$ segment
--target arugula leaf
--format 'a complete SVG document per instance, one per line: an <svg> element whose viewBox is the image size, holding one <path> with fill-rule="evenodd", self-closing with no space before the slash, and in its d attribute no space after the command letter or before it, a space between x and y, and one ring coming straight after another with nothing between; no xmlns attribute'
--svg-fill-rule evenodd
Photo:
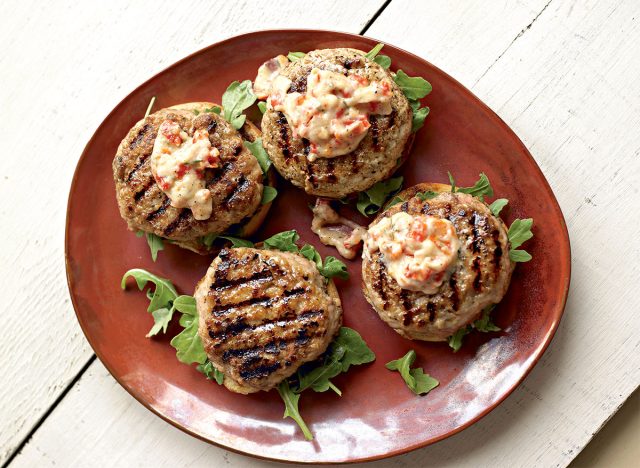
<svg viewBox="0 0 640 468"><path fill-rule="evenodd" d="M277 197L278 193L277 189L273 187L264 184L263 188L263 192L261 202L262 206L263 205L270 203Z"/></svg>
<svg viewBox="0 0 640 468"><path fill-rule="evenodd" d="M220 385L222 385L224 380L224 374L217 369L213 366L212 362L207 359L204 364L200 364L197 366L197 370L205 375L206 378L210 380L214 380Z"/></svg>
<svg viewBox="0 0 640 468"><path fill-rule="evenodd" d="M430 191L420 192L416 193L416 197L422 201L424 201L435 198L439 195L439 193L434 191L428 190Z"/></svg>
<svg viewBox="0 0 640 468"><path fill-rule="evenodd" d="M299 238L299 236L295 230L289 230L277 234L263 241L265 247L278 250L290 252L298 252L298 248L295 243Z"/></svg>
<svg viewBox="0 0 640 468"><path fill-rule="evenodd" d="M439 385L439 381L427 374L425 374L422 368L417 368L411 369L410 367L416 359L416 354L414 350L409 350L402 358L388 362L385 367L390 370L399 372L409 389L413 392L418 395L426 394Z"/></svg>
<svg viewBox="0 0 640 468"><path fill-rule="evenodd" d="M198 314L195 303L195 299L190 296L179 296L174 302L174 307L182 313L179 323L184 328L182 332L175 336L170 343L177 351L176 355L179 360L186 364L197 363L204 364L207 358L202 342L197 332L198 328Z"/></svg>
<svg viewBox="0 0 640 468"><path fill-rule="evenodd" d="M195 116L198 116L200 113L200 111L196 109L194 109L192 110Z"/></svg>
<svg viewBox="0 0 640 468"><path fill-rule="evenodd" d="M292 62L294 62L304 57L306 54L302 52L291 52L291 51L287 54L287 58Z"/></svg>
<svg viewBox="0 0 640 468"><path fill-rule="evenodd" d="M527 219L516 219L509 228L508 235L510 246L509 256L512 262L527 262L531 260L532 256L524 250L516 250L523 243L533 237L533 233L530 231L533 224L533 218L529 218Z"/></svg>
<svg viewBox="0 0 640 468"><path fill-rule="evenodd" d="M368 190L359 193L356 206L359 212L366 216L369 216L379 211L384 204L386 200L399 191L402 186L403 181L403 177L396 177L377 183Z"/></svg>
<svg viewBox="0 0 640 468"><path fill-rule="evenodd" d="M482 201L484 201L484 196L492 197L494 194L493 189L490 184L488 177L484 173L480 173L480 177L478 181L471 187L458 187L455 191L472 195Z"/></svg>
<svg viewBox="0 0 640 468"><path fill-rule="evenodd" d="M259 101L257 104L258 107L261 113L263 114L266 112L267 106L266 102L262 101Z"/></svg>
<svg viewBox="0 0 640 468"><path fill-rule="evenodd" d="M147 296L150 301L147 311L152 313L154 320L154 325L146 336L150 337L155 335L161 331L165 332L172 317L174 308L173 307L174 301L178 295L175 288L171 282L167 279L159 277L143 269L131 269L125 273L121 281L121 288L126 290L126 280L130 277L134 278L140 291L150 282L155 285L153 292L147 291Z"/></svg>
<svg viewBox="0 0 640 468"><path fill-rule="evenodd" d="M471 330L470 325L465 327L461 328L448 338L448 343L455 353L461 348L463 339Z"/></svg>
<svg viewBox="0 0 640 468"><path fill-rule="evenodd" d="M237 81L232 82L222 96L222 104L224 111L224 118L236 129L240 129L244 124L246 120L246 116L242 112L253 104L257 99L252 90L252 84L250 80L246 80L241 83Z"/></svg>
<svg viewBox="0 0 640 468"><path fill-rule="evenodd" d="M493 215L497 217L500 213L503 208L508 204L508 200L503 198L499 198L489 205L489 207Z"/></svg>
<svg viewBox="0 0 640 468"><path fill-rule="evenodd" d="M242 247L246 247L250 248L254 247L254 243L248 240L230 236L218 236L231 242L232 244L232 248Z"/></svg>
<svg viewBox="0 0 640 468"><path fill-rule="evenodd" d="M374 59L382 49L385 45L381 43L378 43L377 45L373 47L370 51L365 54L365 57L371 60L375 60Z"/></svg>
<svg viewBox="0 0 640 468"><path fill-rule="evenodd" d="M347 327L341 327L337 336L330 345L322 364L316 367L309 369L302 368L297 372L298 385L295 389L295 393L300 393L305 390L310 388L317 392L322 392L326 391L330 388L340 396L342 392L329 381L340 373L346 373L352 365L359 365L371 362L375 360L375 355L357 331Z"/></svg>
<svg viewBox="0 0 640 468"><path fill-rule="evenodd" d="M491 313L495 307L495 305L491 305L483 309L482 314L480 318L473 322L473 328L479 331L484 333L501 331L501 329L491 321Z"/></svg>
<svg viewBox="0 0 640 468"><path fill-rule="evenodd" d="M377 55L373 60L385 69L389 69L389 68L391 64L391 58L385 55Z"/></svg>
<svg viewBox="0 0 640 468"><path fill-rule="evenodd" d="M410 77L403 71L399 69L394 76L394 80L409 100L417 100L422 98L429 94L432 90L432 87L430 83L421 77Z"/></svg>
<svg viewBox="0 0 640 468"><path fill-rule="evenodd" d="M343 279L349 279L349 274L344 263L332 256L327 256L325 259L324 264L318 251L311 244L306 244L300 249L299 253L316 264L319 271L322 275L329 279L336 277Z"/></svg>
<svg viewBox="0 0 640 468"><path fill-rule="evenodd" d="M321 257L319 253L315 248L315 247L309 244L305 244L300 250L300 254L306 258L314 262L319 270L323 267L323 262Z"/></svg>
<svg viewBox="0 0 640 468"><path fill-rule="evenodd" d="M320 269L320 273L327 278L332 279L330 278L337 277L343 279L349 279L349 274L344 263L336 258L332 256L327 256L325 259L324 266Z"/></svg>
<svg viewBox="0 0 640 468"><path fill-rule="evenodd" d="M207 248L211 248L215 240L218 236L218 235L214 233L210 233L206 235L201 237L202 242Z"/></svg>
<svg viewBox="0 0 640 468"><path fill-rule="evenodd" d="M151 253L152 260L155 262L157 260L157 256L159 251L164 249L163 239L155 234L146 232L148 233L145 233L146 237Z"/></svg>
<svg viewBox="0 0 640 468"><path fill-rule="evenodd" d="M412 119L412 133L418 131L424 124L424 122L430 111L429 107L426 106L424 107L414 109ZM419 102L415 101L419 107L420 103ZM412 108L415 106L412 104Z"/></svg>
<svg viewBox="0 0 640 468"><path fill-rule="evenodd" d="M285 405L285 409L283 418L290 417L296 422L301 429L306 440L313 440L313 435L304 421L299 412L298 406L300 395L292 391L287 380L285 379L278 385L277 389Z"/></svg>
<svg viewBox="0 0 640 468"><path fill-rule="evenodd" d="M405 202L405 200L399 196L394 196L394 198L389 202L387 204L385 208L386 209L387 209L397 204Z"/></svg>
<svg viewBox="0 0 640 468"><path fill-rule="evenodd" d="M264 174L268 174L267 173L272 163L267 153L262 144L262 138L258 138L253 142L243 141L244 146L249 149L254 156L257 160Z"/></svg>
<svg viewBox="0 0 640 468"><path fill-rule="evenodd" d="M204 111L206 113L214 113L218 115L220 115L220 114L222 110L219 106L211 106L213 107L205 108Z"/></svg>
<svg viewBox="0 0 640 468"><path fill-rule="evenodd" d="M451 192L453 193L456 192L456 186L455 181L452 175L448 170L447 172L451 188Z"/></svg>

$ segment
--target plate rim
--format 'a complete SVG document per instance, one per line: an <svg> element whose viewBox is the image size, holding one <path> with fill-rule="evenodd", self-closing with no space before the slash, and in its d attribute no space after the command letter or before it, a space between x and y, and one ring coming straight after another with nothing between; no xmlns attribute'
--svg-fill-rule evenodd
<svg viewBox="0 0 640 468"><path fill-rule="evenodd" d="M292 464L319 465L360 463L380 460L408 453L441 441L461 432L481 420L498 406L518 388L531 372L548 348L556 333L565 311L571 281L572 265L571 242L565 218L559 203L547 179L528 149L513 129L494 111L470 90L456 79L426 59L395 45L367 36L344 31L306 28L271 28L255 30L232 36L205 46L172 63L154 74L125 95L102 120L93 132L76 163L67 199L64 247L65 266L68 291L75 314L84 336L98 359L122 388L147 409L162 419L183 432L202 441L235 453L261 460ZM353 39L363 39L391 46L419 61L425 62L457 85L473 101L492 115L501 126L514 135L526 158L528 158L544 181L544 189L555 202L553 208L561 225L561 233L566 245L566 255L561 259L566 263L567 273L562 290L562 298L553 309L558 312L553 316L553 321L540 345L530 356L532 360L518 380L507 388L496 400L473 418L446 433L427 440L381 454L345 460L304 461L264 456L256 453L241 450L210 439L196 432L156 410L133 388L129 386L115 374L103 358L102 353L97 351L87 332L86 324L79 313L80 307L73 292L75 283L69 257L70 237L70 206L79 176L79 168L87 157L88 151L98 131L119 107L159 75L163 74L211 48L223 46L238 39L273 33L308 33L337 34Z"/></svg>

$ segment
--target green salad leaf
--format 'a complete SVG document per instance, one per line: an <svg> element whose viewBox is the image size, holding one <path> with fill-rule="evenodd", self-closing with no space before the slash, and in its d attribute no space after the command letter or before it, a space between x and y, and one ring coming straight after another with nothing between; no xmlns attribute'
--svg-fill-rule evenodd
<svg viewBox="0 0 640 468"><path fill-rule="evenodd" d="M200 364L204 364L207 359L202 342L197 332L198 328L198 313L196 307L195 299L191 296L179 296L174 302L174 307L182 313L179 322L183 329L180 333L173 338L170 343L177 351L176 355L179 360L186 364L196 363Z"/></svg>
<svg viewBox="0 0 640 468"><path fill-rule="evenodd" d="M399 69L394 76L394 80L409 100L418 100L429 94L432 90L431 84L426 80L420 77L410 77L403 71Z"/></svg>
<svg viewBox="0 0 640 468"><path fill-rule="evenodd" d="M247 116L243 114L243 111L252 105L257 99L252 90L252 84L250 80L246 80L242 82L235 81L231 83L225 92L222 97L222 104L224 111L224 118L236 129L240 129L244 124Z"/></svg>
<svg viewBox="0 0 640 468"><path fill-rule="evenodd" d="M481 317L473 322L473 323L462 328L448 338L448 343L455 353L460 349L463 343L463 338L468 334L474 330L474 329L484 333L502 331L499 327L492 322L490 315L495 307L495 303L483 309Z"/></svg>
<svg viewBox="0 0 640 468"><path fill-rule="evenodd" d="M321 256L314 246L306 244L300 249L299 253L315 263L320 273L324 276L329 279L336 277L343 279L349 279L349 274L345 264L341 261L332 256L327 256L323 262Z"/></svg>
<svg viewBox="0 0 640 468"><path fill-rule="evenodd" d="M420 108L420 102L416 100L410 100L409 103L411 107L413 112L412 121L412 132L416 133L415 132L421 128L424 124L424 122L430 111L430 108L426 106Z"/></svg>
<svg viewBox="0 0 640 468"><path fill-rule="evenodd" d="M397 204L405 202L405 200L401 197L397 195L395 196L394 196L392 200L388 202L385 208L386 209L391 207Z"/></svg>
<svg viewBox="0 0 640 468"><path fill-rule="evenodd" d="M313 436L311 432L300 414L298 406L299 404L300 395L292 391L287 380L286 379L278 385L277 389L285 405L284 418L290 417L296 422L301 429L306 440L313 440Z"/></svg>
<svg viewBox="0 0 640 468"><path fill-rule="evenodd" d="M200 111L196 109L191 110L193 111L194 115L198 116L200 113Z"/></svg>
<svg viewBox="0 0 640 468"><path fill-rule="evenodd" d="M273 187L264 184L263 188L263 192L261 202L262 206L263 205L270 203L277 197L278 193L277 189Z"/></svg>
<svg viewBox="0 0 640 468"><path fill-rule="evenodd" d="M375 58L385 45L381 43L378 43L377 45L373 47L370 51L365 54L365 57L369 59L370 60L374 60Z"/></svg>
<svg viewBox="0 0 640 468"><path fill-rule="evenodd" d="M210 380L214 380L220 385L222 385L224 380L224 374L213 366L212 362L208 359L202 364L198 364L197 369L200 372L204 374L206 378Z"/></svg>
<svg viewBox="0 0 640 468"><path fill-rule="evenodd" d="M289 61L294 62L302 58L306 55L304 52L289 52L287 55L287 59L288 57Z"/></svg>
<svg viewBox="0 0 640 468"><path fill-rule="evenodd" d="M296 242L299 238L299 236L295 230L289 230L277 234L263 241L265 247L270 249L274 249L289 252L293 252L298 253L298 248Z"/></svg>
<svg viewBox="0 0 640 468"><path fill-rule="evenodd" d="M131 269L125 273L121 281L121 288L126 290L126 282L129 277L133 277L140 291L150 282L155 286L153 292L147 291L147 296L150 301L147 311L151 313L154 319L154 325L146 336L149 337L156 335L161 331L166 332L169 323L173 315L175 299L178 295L174 286L168 279L157 276L143 269Z"/></svg>
<svg viewBox="0 0 640 468"><path fill-rule="evenodd" d="M500 199L497 199L489 205L489 207L493 215L497 217L500 213L503 208L508 204L508 200L503 198L498 198Z"/></svg>
<svg viewBox="0 0 640 468"><path fill-rule="evenodd" d="M152 260L155 262L157 260L157 256L159 251L164 249L163 239L160 237L152 233L145 233L147 242L149 246L151 253Z"/></svg>
<svg viewBox="0 0 640 468"><path fill-rule="evenodd" d="M377 55L373 60L385 69L389 69L389 68L391 64L391 58L385 55Z"/></svg>
<svg viewBox="0 0 640 468"><path fill-rule="evenodd" d="M422 201L424 201L435 198L439 195L439 193L434 191L428 190L430 191L420 192L416 193L416 197Z"/></svg>
<svg viewBox="0 0 640 468"><path fill-rule="evenodd" d="M330 380L341 373L347 372L351 366L365 364L375 360L375 355L362 338L359 333L352 329L345 327L341 327L337 336L331 343L321 360L302 366L295 375L284 381L278 386L278 391L285 404L285 412L284 417L290 417L296 421L302 430L307 440L312 440L312 435L300 414L298 406L300 395L303 391L310 389L317 392L324 392L330 389L341 397L342 393Z"/></svg>
<svg viewBox="0 0 640 468"><path fill-rule="evenodd" d="M257 160L264 174L266 175L272 163L266 151L263 146L262 142L262 138L258 138L253 142L245 141L243 142L244 146L248 148Z"/></svg>
<svg viewBox="0 0 640 468"><path fill-rule="evenodd" d="M469 194L483 201L485 196L492 197L494 194L493 189L490 184L488 177L482 172L478 181L471 187L458 187L456 190L457 192Z"/></svg>
<svg viewBox="0 0 640 468"><path fill-rule="evenodd" d="M321 256L314 246L306 244L300 249L299 253L316 264L319 270L323 267L323 262Z"/></svg>
<svg viewBox="0 0 640 468"><path fill-rule="evenodd" d="M409 389L413 392L418 395L426 394L439 385L439 381L425 373L422 368L417 368L411 369L411 366L414 362L416 358L416 354L414 350L410 350L401 358L389 362L384 366L390 370L399 372Z"/></svg>
<svg viewBox="0 0 640 468"><path fill-rule="evenodd" d="M213 107L205 108L204 111L206 113L214 113L218 115L220 115L222 110L219 106L211 106Z"/></svg>
<svg viewBox="0 0 640 468"><path fill-rule="evenodd" d="M230 236L220 236L218 237L222 238L231 242L233 248L243 247L247 247L250 248L254 247L254 243L248 240Z"/></svg>
<svg viewBox="0 0 640 468"><path fill-rule="evenodd" d="M380 210L387 200L394 195L401 189L403 181L403 177L397 177L382 181L377 183L366 191L359 193L356 206L359 212L366 216L370 216Z"/></svg>
<svg viewBox="0 0 640 468"><path fill-rule="evenodd" d="M508 236L510 244L510 250L509 255L512 262L527 262L531 260L532 256L524 250L517 250L524 242L532 238L533 234L531 230L533 223L533 219L530 218L526 219L515 219L508 230Z"/></svg>
<svg viewBox="0 0 640 468"><path fill-rule="evenodd" d="M265 113L267 109L267 105L265 101L259 101L257 104L258 107L261 113L263 114Z"/></svg>

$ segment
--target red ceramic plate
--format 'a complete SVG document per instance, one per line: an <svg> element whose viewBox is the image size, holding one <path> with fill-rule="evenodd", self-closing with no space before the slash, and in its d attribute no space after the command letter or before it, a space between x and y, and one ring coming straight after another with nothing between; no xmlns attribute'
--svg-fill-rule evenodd
<svg viewBox="0 0 640 468"><path fill-rule="evenodd" d="M341 398L331 392L303 394L300 409L316 438L308 443L291 419L283 419L283 406L276 391L245 396L234 394L207 380L193 368L180 363L168 341L179 331L174 323L163 338L144 338L152 324L145 295L132 288L125 292L119 286L124 271L138 266L172 279L181 293L191 294L198 279L203 276L211 260L170 245L152 263L146 241L128 232L116 206L111 164L118 145L131 126L142 117L152 95L158 97L155 109L185 102L218 101L231 80L253 79L260 63L273 56L291 51L348 46L368 51L378 41L354 35L324 31L281 30L250 33L210 46L184 59L144 83L115 107L89 141L78 163L69 198L66 232L66 260L69 288L78 319L96 354L122 386L144 405L170 423L195 436L231 450L268 459L299 462L349 462L370 460L403 453L441 440L476 422L502 401L523 380L549 344L562 315L570 279L570 245L561 210L545 178L521 141L497 115L451 77L421 58L387 44L383 52L393 59L392 68L428 78L434 90L424 101L432 108L425 126L418 132L412 155L402 169L406 187L422 181L446 182L446 171L452 171L460 185L472 185L482 170L489 176L497 196L511 200L504 216L508 223L518 217L533 217L535 238L525 245L534 260L517 266L508 294L494 314L503 333L471 334L460 351L454 354L445 343L414 342L401 338L379 319L361 294L360 260L347 262L352 279L338 282L345 312L344 325L357 329L377 355L375 363L357 367L334 380L344 393ZM310 230L309 198L282 181L279 195L258 238L295 227L304 241L315 244L324 256L336 252L321 245ZM408 390L398 374L384 369L384 364L414 348L420 365L439 380L441 385L425 397L417 397Z"/></svg>

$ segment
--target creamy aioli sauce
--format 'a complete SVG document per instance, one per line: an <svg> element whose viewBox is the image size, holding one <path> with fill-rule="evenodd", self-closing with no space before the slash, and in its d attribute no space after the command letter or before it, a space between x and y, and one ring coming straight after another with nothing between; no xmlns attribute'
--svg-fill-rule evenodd
<svg viewBox="0 0 640 468"><path fill-rule="evenodd" d="M379 250L383 255L383 260L390 275L394 278L401 288L414 291L421 291L427 294L435 294L441 285L449 268L457 257L460 244L453 225L450 221L427 215L410 215L404 212L399 212L390 217L383 218L369 229L365 247L365 255Z"/></svg>
<svg viewBox="0 0 640 468"><path fill-rule="evenodd" d="M262 64L259 68L253 86L253 90L258 99L263 100L268 98L273 82L280 73L282 69L290 63L287 57L283 55L279 55Z"/></svg>
<svg viewBox="0 0 640 468"><path fill-rule="evenodd" d="M390 81L370 82L362 76L354 74L347 76L331 71L313 68L307 79L307 88L305 94L297 92L287 93L292 81L281 75L274 78L267 103L268 107L284 113L295 137L309 139L310 147L308 158L311 162L318 157L330 158L347 154L355 150L370 128L369 114L389 115L392 111L391 102L392 91Z"/></svg>
<svg viewBox="0 0 640 468"><path fill-rule="evenodd" d="M327 200L318 198L313 209L312 231L318 235L322 243L326 245L334 246L343 258L354 259L366 234L366 229L358 224L339 215L336 211L332 209Z"/></svg>
<svg viewBox="0 0 640 468"><path fill-rule="evenodd" d="M208 132L203 129L195 130L193 137L189 137L187 133L183 131L177 123L171 120L164 120L160 126L151 157L151 165L152 173L156 182L163 192L169 197L172 206L179 208L190 208L196 220L207 220L211 216L212 208L211 192L206 188L204 177L204 169L218 167L220 163L219 150L211 145Z"/></svg>

